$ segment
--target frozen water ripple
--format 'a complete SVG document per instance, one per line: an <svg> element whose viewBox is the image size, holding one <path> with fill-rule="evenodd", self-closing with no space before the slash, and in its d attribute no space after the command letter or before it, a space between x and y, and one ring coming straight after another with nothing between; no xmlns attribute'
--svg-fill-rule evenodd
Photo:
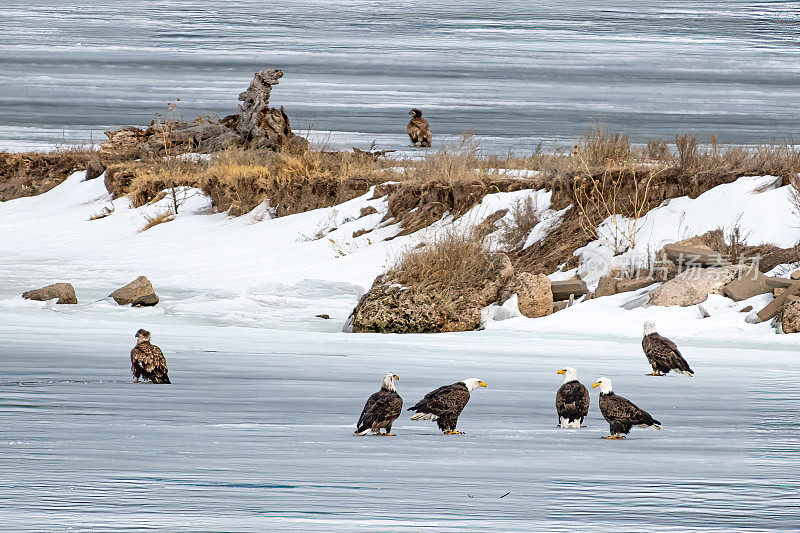
<svg viewBox="0 0 800 533"><path fill-rule="evenodd" d="M674 530L792 529L797 527L797 372L789 357L765 343L760 350L696 345L687 350L699 377L648 378L638 342L608 338L606 342L554 335L547 338L517 333L460 335L376 336L160 324L156 341L166 349L174 385L155 386L125 382L130 325L49 313L25 334L15 334L14 324L0 324L2 339L3 380L0 389L0 470L0 497L6 528L66 527L116 529L229 529L446 531L595 530L669 531ZM475 393L460 422L463 437L445 438L430 424L410 422L404 414L394 427L397 438L352 437L353 424L365 400L387 368L400 374L399 390L408 405L435 386L472 375L483 377L490 387ZM585 383L602 373L613 375L617 389L663 421L663 431L634 430L625 442L603 441L608 427L599 414L594 393L586 430L556 430L553 398L560 379L553 372L567 361L578 368ZM756 361L772 357L768 372Z"/></svg>

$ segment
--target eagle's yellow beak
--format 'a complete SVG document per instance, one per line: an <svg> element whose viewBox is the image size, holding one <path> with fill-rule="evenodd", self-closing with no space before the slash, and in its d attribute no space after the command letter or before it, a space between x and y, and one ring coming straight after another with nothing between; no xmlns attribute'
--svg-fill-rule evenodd
<svg viewBox="0 0 800 533"><path fill-rule="evenodd" d="M398 380L400 379L399 376L395 375L393 377L394 380Z"/></svg>
<svg viewBox="0 0 800 533"><path fill-rule="evenodd" d="M557 374L565 374L565 370L563 369L559 370L558 369Z"/></svg>
<svg viewBox="0 0 800 533"><path fill-rule="evenodd" d="M487 385L484 381L481 381L477 384L482 387L487 387Z"/></svg>
<svg viewBox="0 0 800 533"><path fill-rule="evenodd" d="M592 388L596 388L594 387L600 386L600 381L596 381L592 386Z"/></svg>

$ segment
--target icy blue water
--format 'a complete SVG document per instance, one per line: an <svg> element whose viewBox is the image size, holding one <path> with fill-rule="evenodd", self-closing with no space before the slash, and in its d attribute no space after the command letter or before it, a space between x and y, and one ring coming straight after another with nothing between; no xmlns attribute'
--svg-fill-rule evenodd
<svg viewBox="0 0 800 533"><path fill-rule="evenodd" d="M338 144L405 146L404 127L410 106L423 107L440 141L470 128L482 137L486 148L530 150L538 142L568 144L598 119L612 129L630 132L635 141L688 129L704 139L715 132L723 143L761 143L800 137L800 49L797 45L798 2L766 0L709 0L657 2L638 0L445 2L401 1L299 1L77 0L68 2L6 0L0 4L0 145L16 148L61 142L97 140L105 128L129 124L145 125L170 102L181 98L180 108L187 117L202 113L222 115L235 111L236 97L258 68L279 67L287 73L272 101L287 108L295 129L333 132L314 137Z"/></svg>
<svg viewBox="0 0 800 533"><path fill-rule="evenodd" d="M133 385L128 376L128 352L137 323L39 311L4 314L0 326L0 501L4 528L37 530L66 528L115 530L534 531L669 531L798 530L799 477L797 404L800 398L794 353L777 345L738 346L682 345L698 376L651 378L637 340L489 333L429 336L356 335L180 325L145 311L141 315L168 356L173 386ZM408 406L436 386L470 376L482 377L490 386L475 393L458 423L465 436L444 437L430 424L409 421L406 412L395 425L396 438L352 437L353 424L364 402L387 369L400 374L399 391ZM628 440L620 442L599 439L609 431L598 410L594 391L586 430L556 430L553 400L560 378L554 372L567 362L577 367L584 384L603 374L614 378L615 390L637 402L663 423L662 431L634 429Z"/></svg>

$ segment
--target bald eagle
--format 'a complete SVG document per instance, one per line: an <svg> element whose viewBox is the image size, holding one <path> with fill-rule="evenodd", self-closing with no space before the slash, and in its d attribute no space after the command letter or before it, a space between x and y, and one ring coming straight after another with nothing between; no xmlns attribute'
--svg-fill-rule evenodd
<svg viewBox="0 0 800 533"><path fill-rule="evenodd" d="M565 367L556 373L564 375L563 383L557 392L556 399L556 408L559 419L559 426L562 428L575 428L586 427L581 425L588 412L590 401L590 396L586 387L577 380L577 371L571 367Z"/></svg>
<svg viewBox="0 0 800 533"><path fill-rule="evenodd" d="M419 142L421 147L430 147L432 137L429 124L422 116L422 111L417 108L413 108L409 113L412 117L407 126L407 132L413 145Z"/></svg>
<svg viewBox="0 0 800 533"><path fill-rule="evenodd" d="M655 322L649 321L644 323L644 336L642 340L642 348L654 372L646 375L660 376L664 375L673 370L679 373L692 377L693 372L686 361L682 356L675 343L669 339L662 336L655 331Z"/></svg>
<svg viewBox="0 0 800 533"><path fill-rule="evenodd" d="M365 435L371 431L379 435L394 436L391 432L392 423L401 415L403 401L395 389L394 381L400 379L397 375L390 372L384 376L380 390L369 397L363 409L357 424L357 428L354 435L359 436ZM385 428L385 434L380 433L381 428Z"/></svg>
<svg viewBox="0 0 800 533"><path fill-rule="evenodd" d="M139 329L135 336L137 344L131 351L131 369L135 378L135 382L139 382L140 376L143 380L158 384L167 384L171 383L168 376L168 370L165 358L160 348L150 343L150 332L143 329Z"/></svg>
<svg viewBox="0 0 800 533"><path fill-rule="evenodd" d="M410 420L429 420L436 421L440 430L447 434L464 434L456 430L458 417L470 398L470 392L479 387L488 387L485 382L476 378L469 378L454 384L440 387L429 393L415 405L407 410L417 412Z"/></svg>
<svg viewBox="0 0 800 533"><path fill-rule="evenodd" d="M621 439L625 438L623 434L628 434L633 426L642 427L654 427L657 431L661 429L660 422L656 420L649 414L624 397L614 394L611 379L602 376L593 384L593 388L600 386L599 408L604 418L609 422L611 435L603 438L610 439Z"/></svg>

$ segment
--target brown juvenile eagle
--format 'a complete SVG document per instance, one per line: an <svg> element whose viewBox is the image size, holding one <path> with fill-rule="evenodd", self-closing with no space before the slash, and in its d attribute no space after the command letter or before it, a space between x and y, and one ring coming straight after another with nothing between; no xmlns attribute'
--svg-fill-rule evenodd
<svg viewBox="0 0 800 533"><path fill-rule="evenodd" d="M131 370L137 383L140 379L158 384L167 384L171 383L168 376L168 370L165 358L160 348L150 343L150 332L143 329L139 329L135 336L137 344L131 351Z"/></svg>
<svg viewBox="0 0 800 533"><path fill-rule="evenodd" d="M430 147L432 137L429 123L422 116L422 111L417 108L412 108L409 113L412 117L407 126L407 132L410 138L411 143L415 145L419 143L421 147Z"/></svg>
<svg viewBox="0 0 800 533"><path fill-rule="evenodd" d="M456 430L458 417L470 398L470 392L479 387L487 387L485 382L476 378L469 378L451 385L443 386L429 393L415 405L407 410L417 412L410 420L431 420L436 421L439 428L446 434L464 434Z"/></svg>
<svg viewBox="0 0 800 533"><path fill-rule="evenodd" d="M672 370L690 377L694 374L686 361L682 356L675 343L669 339L662 336L655 331L655 322L649 321L644 323L644 336L642 340L642 348L653 370L653 373L646 375L660 376L664 375Z"/></svg>
<svg viewBox="0 0 800 533"><path fill-rule="evenodd" d="M624 435L630 432L632 426L643 427L654 427L657 431L661 429L660 422L656 420L648 413L640 408L624 397L614 394L611 379L602 376L593 384L593 388L600 386L599 408L602 414L610 426L611 435L602 438L609 439L625 439Z"/></svg>
<svg viewBox="0 0 800 533"><path fill-rule="evenodd" d="M395 388L394 381L400 379L397 375L390 372L384 376L380 390L372 394L367 401L357 423L357 428L354 435L359 436L365 435L371 431L384 436L394 436L391 432L392 423L401 415L403 402ZM379 431L384 427L385 433Z"/></svg>
<svg viewBox="0 0 800 533"><path fill-rule="evenodd" d="M577 428L584 427L582 423L588 412L590 401L590 396L586 387L577 380L577 371L571 367L565 367L556 373L564 375L563 383L557 392L556 399L556 407L559 420L559 426L562 428Z"/></svg>

